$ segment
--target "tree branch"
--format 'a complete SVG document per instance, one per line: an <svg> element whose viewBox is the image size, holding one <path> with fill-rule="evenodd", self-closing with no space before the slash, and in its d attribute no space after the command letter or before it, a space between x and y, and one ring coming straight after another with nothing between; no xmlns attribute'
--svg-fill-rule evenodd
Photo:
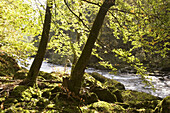
<svg viewBox="0 0 170 113"><path fill-rule="evenodd" d="M64 0L64 2L67 7L73 15L77 17L88 30L90 30L90 29L83 21L78 15L73 12L67 3L66 0Z"/></svg>

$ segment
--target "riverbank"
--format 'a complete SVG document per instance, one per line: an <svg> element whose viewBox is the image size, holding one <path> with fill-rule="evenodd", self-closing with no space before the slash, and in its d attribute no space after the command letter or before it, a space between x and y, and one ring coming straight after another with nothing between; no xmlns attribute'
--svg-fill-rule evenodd
<svg viewBox="0 0 170 113"><path fill-rule="evenodd" d="M98 70L93 68L89 68L85 70L87 71L85 72L89 73L96 72L108 78L116 80L120 82L126 86L124 87L128 90L134 90L151 94L151 95L158 96L161 98L165 98L165 97L170 95L170 78L165 78L167 79L162 80L162 78L165 76L158 76L158 72L154 74L153 72L152 75L153 76L148 76L148 81L151 81L152 78L152 83L154 86L155 90L154 92L151 86L145 86L145 84L143 83L141 78L140 75L132 74L134 73L129 73L127 69L126 72L115 75L106 70ZM71 67L69 67L48 63L48 61L44 61L42 65L40 70L46 72L50 73L53 72L58 72L67 73L69 74L71 70ZM29 69L31 64L33 60L34 59L28 59L27 64L28 62L28 66L27 69ZM170 75L168 76L170 77Z"/></svg>
<svg viewBox="0 0 170 113"><path fill-rule="evenodd" d="M37 87L30 87L18 84L27 76L28 71L27 69L19 68L18 70L5 74L1 74L0 90L0 106L1 104L0 112L11 112L9 113L18 112L50 112L79 113L85 113L102 112L106 113L119 112L129 113L138 112L144 112L165 113L170 109L168 108L169 102L169 96L163 99L156 96L151 95L147 93L129 90L125 90L125 86L121 83L115 80L104 77L98 73L94 72L91 74L85 73L85 80L82 86L79 96L76 96L70 92L63 84L63 78L67 78L68 74L57 72L46 73L41 71L37 79ZM8 65L7 61L8 62L12 62L10 61L16 62L14 59L5 55L3 58L1 53L0 58L1 67L11 68L15 65ZM3 70L5 73L6 70ZM5 61L6 63L2 62Z"/></svg>

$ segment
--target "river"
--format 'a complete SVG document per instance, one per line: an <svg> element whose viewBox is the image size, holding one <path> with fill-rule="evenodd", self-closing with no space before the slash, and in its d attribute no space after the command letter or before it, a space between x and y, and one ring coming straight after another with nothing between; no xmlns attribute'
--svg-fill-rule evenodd
<svg viewBox="0 0 170 113"><path fill-rule="evenodd" d="M118 81L125 85L125 88L130 90L134 90L142 92L145 92L163 98L167 96L170 96L170 79L164 80L160 80L158 77L154 76L150 76L148 77L152 79L152 84L153 84L156 90L155 89L155 93L151 88L153 87L149 86L145 87L145 84L143 84L140 76L139 75L129 74L114 75L109 73L108 71L98 70L91 68L89 68L85 70L87 73L97 72L103 75L104 76ZM57 72L57 71L61 72L70 73L71 67L66 67L59 65L52 64L45 61L42 64L41 69L39 70L50 73L51 72ZM28 65L29 63L28 67L25 68L29 69L30 67L31 62L32 64L33 59L28 59L28 63L27 61Z"/></svg>

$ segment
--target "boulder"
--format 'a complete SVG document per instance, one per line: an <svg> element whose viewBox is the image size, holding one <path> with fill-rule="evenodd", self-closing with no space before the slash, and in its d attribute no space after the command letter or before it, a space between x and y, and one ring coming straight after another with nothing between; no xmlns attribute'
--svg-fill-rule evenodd
<svg viewBox="0 0 170 113"><path fill-rule="evenodd" d="M14 75L13 79L25 79L27 75L28 71L27 69L20 69L22 70L18 70Z"/></svg>
<svg viewBox="0 0 170 113"><path fill-rule="evenodd" d="M119 102L123 102L123 98L120 90L116 89L117 90L112 91L112 94L116 95L117 101Z"/></svg>
<svg viewBox="0 0 170 113"><path fill-rule="evenodd" d="M104 101L98 101L100 102L96 102L84 107L81 107L82 112L85 113L125 113L125 109L120 105L115 104L106 102Z"/></svg>
<svg viewBox="0 0 170 113"><path fill-rule="evenodd" d="M96 72L94 72L90 74L92 75L90 76L94 77L94 78L102 83L104 83L109 79L100 74Z"/></svg>
<svg viewBox="0 0 170 113"><path fill-rule="evenodd" d="M157 106L155 109L154 113L169 113L170 111L170 96L168 96L162 100Z"/></svg>
<svg viewBox="0 0 170 113"><path fill-rule="evenodd" d="M157 97L147 93L135 91L129 90L124 91L122 92L123 100L125 103L130 104L128 105L132 108L134 108L141 109L139 108L150 109L155 109L155 108L161 100L161 98Z"/></svg>
<svg viewBox="0 0 170 113"><path fill-rule="evenodd" d="M111 79L107 78L100 74L96 72L94 72L90 75L93 77L97 80L101 82L101 83L105 83L109 86L111 87L115 87L120 90L125 90L125 86L121 83L113 79Z"/></svg>
<svg viewBox="0 0 170 113"><path fill-rule="evenodd" d="M87 96L86 101L86 103L89 104L96 102L98 102L98 97L95 93L91 93Z"/></svg>
<svg viewBox="0 0 170 113"><path fill-rule="evenodd" d="M101 101L112 102L113 103L117 101L116 95L112 94L108 89L104 89L100 87L94 87L96 88L92 89L92 93L93 91L98 97Z"/></svg>
<svg viewBox="0 0 170 113"><path fill-rule="evenodd" d="M17 61L6 53L4 52L0 52L0 76L13 76L20 68L18 64L17 65Z"/></svg>

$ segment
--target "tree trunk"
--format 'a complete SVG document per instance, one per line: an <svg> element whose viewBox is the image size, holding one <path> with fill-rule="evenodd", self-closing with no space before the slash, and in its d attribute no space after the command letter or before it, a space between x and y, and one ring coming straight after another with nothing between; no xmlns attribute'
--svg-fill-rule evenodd
<svg viewBox="0 0 170 113"><path fill-rule="evenodd" d="M25 81L23 82L26 84L30 86L32 86L36 83L36 79L38 75L39 71L43 61L44 55L45 57L46 48L48 43L49 37L50 28L51 24L51 9L53 4L52 0L47 0L46 12L45 17L45 18L43 26L43 30L41 39L38 49L37 53L33 62L30 69L27 77Z"/></svg>
<svg viewBox="0 0 170 113"><path fill-rule="evenodd" d="M85 69L89 61L91 55L92 49L97 38L101 27L103 23L105 16L109 8L115 4L115 0L105 0L102 6L101 6L99 11L94 22L91 30L87 41L83 49L82 53L75 66L72 72L71 73L71 77L69 83L69 89L72 93L73 92L77 95L78 95L80 90L82 81L83 81L83 77Z"/></svg>

